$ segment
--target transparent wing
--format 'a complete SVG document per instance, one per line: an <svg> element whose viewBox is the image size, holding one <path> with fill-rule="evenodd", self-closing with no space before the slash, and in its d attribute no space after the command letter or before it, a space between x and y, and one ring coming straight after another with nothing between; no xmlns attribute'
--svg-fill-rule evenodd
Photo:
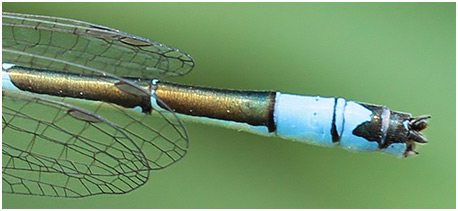
<svg viewBox="0 0 458 211"><path fill-rule="evenodd" d="M66 197L80 197L105 193L118 194L128 192L144 184L149 176L149 168L144 153L134 141L120 128L103 118L93 113L77 107L64 103L30 95L21 95L17 93L3 92L2 121L2 156L3 192L21 194Z"/></svg>
<svg viewBox="0 0 458 211"><path fill-rule="evenodd" d="M186 53L166 45L100 25L74 20L62 18L43 16L12 13L3 12L2 18L3 62L13 63L20 66L78 73L87 73L87 69L78 67L81 66L101 70L107 73L123 77L150 79L184 75L191 71L194 65L193 59ZM69 65L58 61L66 61L76 65Z"/></svg>
<svg viewBox="0 0 458 211"><path fill-rule="evenodd" d="M148 78L166 77L185 74L191 70L194 63L188 55L177 50L155 42L123 33L113 29L87 23L67 19L41 16L3 13L3 50L3 62L13 63L20 66L53 70L88 75L98 75L100 80L109 79L116 79L123 82L126 90L137 90L129 93L134 94L152 96L149 92L130 80L121 77ZM101 102L93 102L89 103L76 99L49 97L55 102L63 102L74 108L81 109L92 115L102 118L104 122L123 132L126 138L117 140L123 143L129 140L139 148L138 153L143 154L145 160L142 168L133 170L128 174L139 174L144 170L161 169L170 165L181 159L185 155L188 145L188 136L182 123L170 109L163 111L153 110L151 114L139 113L113 104ZM4 132L2 136L5 143L16 140L22 134L36 134L16 129L23 127L19 125L13 129L6 122L4 117L3 122ZM48 114L45 109L53 103L36 103L44 101L49 102L42 96L35 96L31 98L21 98L22 101L28 102L29 107L41 105L36 109L32 110L45 116ZM20 147L3 148L3 159L7 161L12 152L27 152L28 148ZM8 108L14 108L13 102L17 94L13 93L3 100L3 116ZM10 170L2 179L23 178ZM78 162L81 157L72 157L69 161ZM80 196L95 195L89 191L85 194L75 194ZM49 184L39 180L28 179L41 184ZM56 177L64 177L68 175L64 172L60 176L56 171ZM136 151L130 150L123 154L131 154ZM24 160L25 165L30 165L29 160ZM14 191L2 189L5 193ZM95 139L99 136L91 136L90 139ZM104 190L99 193L110 193ZM73 126L68 124L62 128ZM28 119L26 114L22 119ZM65 137L66 132L60 132ZM89 176L94 172L90 172L86 174ZM117 194L124 191L112 192ZM39 117L32 121L39 121ZM15 116L14 112L9 115ZM57 196L68 196L61 194ZM40 174L40 170L35 173Z"/></svg>
<svg viewBox="0 0 458 211"><path fill-rule="evenodd" d="M89 103L79 100L64 98L47 99L35 95L25 96L12 92L3 92L2 128L3 148L2 152L3 164L3 192L36 195L67 197L78 197L94 195L104 193L126 193L136 188L146 182L150 170L162 169L180 160L186 153L188 145L188 137L185 129L180 121L168 111L152 111L152 114L139 113L110 103L98 102Z"/></svg>
<svg viewBox="0 0 458 211"><path fill-rule="evenodd" d="M146 113L142 113L110 103L100 102L94 102L88 103L84 101L76 99L64 98L62 101L88 111L102 117L122 130L140 149L145 156L148 164L147 165L150 170L156 170L164 168L180 160L186 153L188 146L188 134L182 122L176 117L174 113L167 110L162 111L152 110L152 114Z"/></svg>

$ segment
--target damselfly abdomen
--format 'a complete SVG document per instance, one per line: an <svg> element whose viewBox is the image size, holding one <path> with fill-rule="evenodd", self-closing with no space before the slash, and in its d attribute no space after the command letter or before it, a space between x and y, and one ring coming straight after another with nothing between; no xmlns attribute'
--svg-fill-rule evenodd
<svg viewBox="0 0 458 211"><path fill-rule="evenodd" d="M3 13L3 63L2 80L3 102L3 192L34 195L78 197L107 193L119 194L128 192L146 183L151 170L164 168L178 161L185 155L188 144L188 136L180 119L208 123L269 136L277 136L297 141L326 146L340 146L351 151L379 151L401 157L417 154L415 150L415 143L426 143L426 138L419 132L427 127L428 116L413 118L410 114L392 111L386 107L361 103L333 97L304 96L267 91L248 91L226 90L176 84L162 81L166 77L186 75L194 67L194 61L188 54L160 43L95 24L62 18L10 13Z"/></svg>

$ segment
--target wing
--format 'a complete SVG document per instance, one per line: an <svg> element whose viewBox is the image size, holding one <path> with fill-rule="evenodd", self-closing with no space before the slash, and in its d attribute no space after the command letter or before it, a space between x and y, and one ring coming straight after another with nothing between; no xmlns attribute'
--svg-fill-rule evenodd
<svg viewBox="0 0 458 211"><path fill-rule="evenodd" d="M193 61L187 54L161 44L101 26L67 19L42 16L3 13L3 61L21 66L88 75L98 75L101 80L111 78L124 82L126 90L135 90L131 94L151 95L135 83L121 77L148 78L166 77L186 74L192 69ZM80 117L79 122L93 124L91 117L96 116L115 131L95 133L108 135L119 130L126 138L115 138L121 144L128 142L138 147L137 152L132 148L123 151L122 156L135 157L140 153L144 158L143 165L126 172L115 170L120 164L111 163L106 168L118 172L119 176L143 174L151 170L164 168L178 161L185 155L188 145L188 135L182 123L171 110L159 111L153 110L151 114L139 113L113 104L101 102L89 102L76 99L38 96L16 98L17 94L4 92L8 96L3 98L3 116L10 108L10 119L21 119L14 116L24 113L19 113L13 102L21 101L31 109L27 115L22 115L22 119L33 122L39 126L49 113L46 109L51 108L54 102L65 103L65 107L85 111L75 113L87 115L66 115L67 119L71 117ZM3 136L4 143L3 160L15 160L10 156L20 152L29 152L26 145L7 145L16 140L33 143L37 146L42 146L45 141L38 142L34 141L38 137L46 139L46 137L32 130L22 130L20 123L15 127L3 117ZM14 184L23 184L27 181L36 184L42 184L66 190L66 185L57 185L34 178L23 177L23 173L28 174L32 171L9 171L3 175L4 182L14 179ZM124 193L142 184L143 180L138 180L135 184L118 190L104 188L97 191L73 192L72 197L92 195L100 193ZM53 195L34 191L21 191L3 188L4 192L40 195ZM61 126L64 131L59 134L64 138L77 133L67 131L73 128L72 123ZM72 163L88 163L87 158L81 157L69 157L66 161ZM90 177L97 176L92 170L85 173L77 172L71 176L78 178L82 176ZM51 174L57 178L69 177L66 172L58 171ZM99 135L87 136L88 141L98 142ZM55 162L57 166L62 164L54 155L49 162ZM34 165L28 159L22 159L25 166ZM77 132L93 131L95 127L88 127ZM54 135L51 143L58 143L59 137ZM40 176L44 168L33 171ZM103 184L112 184L115 180L111 178L112 183L104 180ZM70 193L54 195L70 197ZM106 153L108 149L100 149L100 153ZM88 151L82 145L79 150ZM29 118L39 113L39 117ZM6 182L6 187L13 186ZM45 152L42 153L39 157L45 156ZM59 145L68 146L64 143Z"/></svg>
<svg viewBox="0 0 458 211"><path fill-rule="evenodd" d="M149 171L164 168L180 160L186 153L188 146L188 136L182 123L173 113L166 111L154 111L150 114L140 113L111 103L97 102L88 103L82 100L56 97L52 99L44 98L38 95L22 95L18 93L4 91L2 101L2 129L3 147L2 151L3 165L3 192L36 195L67 197L79 197L107 193L119 194L128 192L142 185L148 178Z"/></svg>
<svg viewBox="0 0 458 211"><path fill-rule="evenodd" d="M3 38L3 62L9 62L20 66L78 73L87 73L88 67L121 77L126 77L150 79L184 75L191 71L194 65L193 59L186 53L166 45L100 25L69 19L53 17L3 12L2 20Z"/></svg>
<svg viewBox="0 0 458 211"><path fill-rule="evenodd" d="M2 121L2 154L3 162L2 166L3 192L20 194L65 197L80 197L105 193L119 194L128 192L144 184L149 176L149 169L146 157L140 148L123 130L105 119L91 112L65 103L29 95L22 95L15 93L3 92Z"/></svg>

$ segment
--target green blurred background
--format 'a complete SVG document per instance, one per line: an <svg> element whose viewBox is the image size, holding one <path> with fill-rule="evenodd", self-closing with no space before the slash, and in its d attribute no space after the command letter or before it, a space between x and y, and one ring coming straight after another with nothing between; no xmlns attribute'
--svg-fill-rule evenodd
<svg viewBox="0 0 458 211"><path fill-rule="evenodd" d="M353 100L385 105L394 110L409 112L416 116L426 114L432 115L430 126L425 132L430 142L419 149L420 156L403 160L379 153L351 153L339 148L325 148L202 125L186 124L191 140L189 152L183 160L166 169L154 172L146 185L126 195L107 195L78 199L47 198L3 194L3 208L455 208L456 164L455 130L456 126L455 59L455 3L3 3L3 11L8 11L65 17L87 21L116 28L179 48L193 56L198 63L193 72L184 77L171 79L176 82L225 88L267 90L273 90L307 95L340 96Z"/></svg>

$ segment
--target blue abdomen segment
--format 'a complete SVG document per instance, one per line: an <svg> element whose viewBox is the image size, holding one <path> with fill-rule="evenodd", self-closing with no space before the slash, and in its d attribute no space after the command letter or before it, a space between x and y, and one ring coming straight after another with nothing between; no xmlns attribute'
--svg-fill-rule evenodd
<svg viewBox="0 0 458 211"><path fill-rule="evenodd" d="M338 144L331 141L333 140L331 132L330 133L333 120L334 112L333 110L334 98L310 97L277 93L274 115L274 121L276 122L277 130L277 135L284 138L302 141L307 143L325 146L332 146ZM341 121L339 125L343 125Z"/></svg>
<svg viewBox="0 0 458 211"><path fill-rule="evenodd" d="M277 129L276 134L281 137L298 141L324 146L333 146L338 145L350 151L358 152L373 151L379 151L401 157L417 154L414 150L415 146L415 142L426 143L426 140L419 131L423 130L427 125L426 121L429 117L412 118L410 114L395 112L383 106L372 105L351 101L347 101L342 98L330 98L310 96L305 96L277 93L275 105L274 119Z"/></svg>
<svg viewBox="0 0 458 211"><path fill-rule="evenodd" d="M372 117L372 112L358 103L349 100L346 104L343 115L345 120L343 126L344 129L341 135L340 146L348 150L353 151L359 152L364 151L375 151L379 150L379 144L375 141L370 141L363 137L358 136L353 133L354 129L358 127L361 123L371 121Z"/></svg>

